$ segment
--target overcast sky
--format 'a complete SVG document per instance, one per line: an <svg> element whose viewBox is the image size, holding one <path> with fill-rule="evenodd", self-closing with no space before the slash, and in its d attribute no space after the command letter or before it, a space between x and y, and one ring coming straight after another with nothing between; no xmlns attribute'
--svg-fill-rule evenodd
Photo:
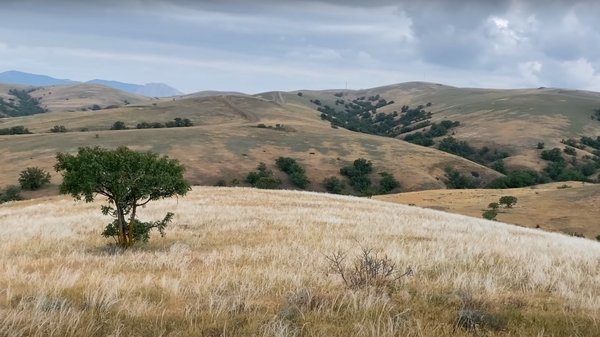
<svg viewBox="0 0 600 337"><path fill-rule="evenodd" d="M426 81L468 87L510 88L548 86L600 91L600 6L593 1L524 0L490 1L444 1L328 0L319 2L300 0L259 1L211 0L200 1L164 0L93 1L92 5L80 1L2 0L0 14L0 71L18 70L83 81L98 78L137 83L164 82L187 93L202 90L233 90L251 93L272 90L343 88L357 89L410 81Z"/></svg>

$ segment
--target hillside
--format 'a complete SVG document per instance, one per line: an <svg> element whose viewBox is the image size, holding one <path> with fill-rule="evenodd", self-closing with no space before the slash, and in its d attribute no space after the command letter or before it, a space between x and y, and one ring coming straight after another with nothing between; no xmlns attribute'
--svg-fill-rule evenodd
<svg viewBox="0 0 600 337"><path fill-rule="evenodd" d="M513 209L501 209L497 217L499 221L532 228L538 227L545 230L556 231L571 234L580 233L588 238L593 239L600 234L600 224L598 220L598 205L600 201L600 185L577 182L561 182L523 188L500 190L479 189L465 190L431 190L373 197L379 200L404 204L408 204L481 218L489 203L496 202L502 196L508 195L518 197L518 204Z"/></svg>
<svg viewBox="0 0 600 337"><path fill-rule="evenodd" d="M258 96L276 101L318 108L326 105L339 110L343 109L343 105L337 105L335 101L340 100L346 104L357 98L374 96L378 95L389 102L394 102L381 108L377 112L389 113L400 111L403 105L414 106L432 104L424 109L432 113L431 121L451 120L460 122L460 126L452 129L452 136L479 148L486 146L492 149L507 151L511 156L505 160L507 166L515 169L528 168L536 170L542 169L546 163L539 159L539 151L536 151L536 144L540 142L545 143L546 148L558 147L563 149L562 139L600 136L600 121L591 118L595 110L600 109L600 93L583 91L548 88L510 90L459 88L432 83L418 82L411 82L363 90L336 90L316 91L304 90L289 93L279 92L262 93ZM578 151L580 155L591 154L589 147L586 151ZM313 104L313 100L319 100L321 105Z"/></svg>
<svg viewBox="0 0 600 337"><path fill-rule="evenodd" d="M154 83L140 84L126 83L112 80L94 79L83 83L87 84L94 84L106 86L117 90L121 90L132 94L141 95L148 97L169 97L183 94L180 91L163 83ZM0 83L8 85L16 85L40 87L44 86L67 85L84 84L80 82L67 79L58 79L45 75L35 74L17 71L5 71L0 74Z"/></svg>
<svg viewBox="0 0 600 337"><path fill-rule="evenodd" d="M215 96L210 97L168 100L98 111L49 113L29 117L0 120L0 129L23 124L32 131L33 135L0 136L7 149L6 158L10 158L10 164L0 167L0 186L15 182L22 168L37 165L51 170L56 152L74 151L80 146L95 146L114 147L123 145L142 150L151 150L178 158L187 168L187 177L195 184L214 184L220 179L241 181L262 161L275 171L274 160L282 155L298 159L312 181L309 189L322 191L321 182L325 177L339 175L339 169L360 157L371 159L377 172L388 171L396 176L406 190L444 188L444 168L451 166L469 174L473 172L486 181L500 176L497 172L464 159L435 150L392 139L338 129L332 129L328 123L321 120L316 111L302 106L281 104L249 96ZM194 123L193 127L170 129L153 129L110 131L110 127L118 120L133 128L140 122L166 122L175 118L188 118ZM63 125L72 132L54 134L48 131L55 125ZM281 128L257 128L258 123L270 126L285 125ZM286 186L290 187L285 176L280 175ZM88 132L79 132L83 128Z"/></svg>
<svg viewBox="0 0 600 337"><path fill-rule="evenodd" d="M109 219L101 215L98 203L87 204L62 197L0 205L0 289L5 289L0 306L0 335L88 337L114 335L141 336L400 336L595 336L599 334L600 288L598 284L600 245L593 241L418 208L364 199L309 193L231 188L196 188L183 198L151 203L139 213L143 219L157 219L170 210L177 214L164 239L155 234L150 243L123 253L116 252L99 233ZM337 251L348 252L348 265L361 248L373 248L380 258L386 256L400 274L410 269L408 275L380 286L347 288L339 274L330 269L326 258ZM478 324L478 329L468 330L470 324Z"/></svg>

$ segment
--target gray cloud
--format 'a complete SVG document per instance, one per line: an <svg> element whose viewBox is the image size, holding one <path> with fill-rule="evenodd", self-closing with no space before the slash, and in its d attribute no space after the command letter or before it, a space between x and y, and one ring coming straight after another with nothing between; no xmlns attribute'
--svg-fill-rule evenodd
<svg viewBox="0 0 600 337"><path fill-rule="evenodd" d="M85 3L78 1L5 0L0 15L0 57L5 67L54 75L79 79L102 77L134 82L163 81L187 91L207 89L241 90L251 92L280 89L341 87L347 79L355 88L411 80L427 80L456 85L494 87L533 86L564 86L588 89L596 89L600 64L600 6L593 1L570 2L557 0L505 1L363 1L307 0L265 1L108 0Z"/></svg>

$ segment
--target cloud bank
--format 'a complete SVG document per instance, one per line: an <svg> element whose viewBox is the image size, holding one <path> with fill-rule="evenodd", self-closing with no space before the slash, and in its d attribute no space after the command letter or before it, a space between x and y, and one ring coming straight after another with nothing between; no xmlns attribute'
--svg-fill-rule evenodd
<svg viewBox="0 0 600 337"><path fill-rule="evenodd" d="M83 80L99 77L139 83L163 81L187 92L209 89L254 92L273 90L340 88L347 82L351 88L361 88L407 81L428 81L460 86L505 88L547 86L592 90L600 90L600 8L594 1L498 1L491 4L481 1L318 1L291 0L287 1L167 1L153 0L105 1L83 4L79 1L10 1L4 1L0 17L0 57L4 70L15 69Z"/></svg>

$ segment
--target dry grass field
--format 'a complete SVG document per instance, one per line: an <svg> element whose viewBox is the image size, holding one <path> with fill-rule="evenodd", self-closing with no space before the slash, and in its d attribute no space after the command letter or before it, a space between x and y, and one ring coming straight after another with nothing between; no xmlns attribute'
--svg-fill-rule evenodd
<svg viewBox="0 0 600 337"><path fill-rule="evenodd" d="M264 191L241 188L195 188L187 197L151 203L139 213L143 219L155 219L172 210L177 215L165 238L153 237L148 245L141 245L123 253L115 252L99 234L109 219L101 215L98 203L86 204L63 196L0 205L0 336L414 336L600 336L600 244L593 241L435 211L366 199L289 191ZM339 250L348 252L348 263L361 247L368 247L395 263L401 273L409 267L412 273L382 287L349 288L329 268L326 257ZM458 315L477 324L470 330L457 325Z"/></svg>
<svg viewBox="0 0 600 337"><path fill-rule="evenodd" d="M545 230L558 231L571 234L578 233L582 234L589 238L594 238L600 234L600 227L598 206L600 202L600 185L578 182L559 182L530 187L501 190L480 189L466 190L434 190L385 195L373 197L379 200L408 204L476 217L480 217L490 203L497 202L501 196L510 195L518 198L518 203L511 209L501 208L496 220L528 227L538 227Z"/></svg>

